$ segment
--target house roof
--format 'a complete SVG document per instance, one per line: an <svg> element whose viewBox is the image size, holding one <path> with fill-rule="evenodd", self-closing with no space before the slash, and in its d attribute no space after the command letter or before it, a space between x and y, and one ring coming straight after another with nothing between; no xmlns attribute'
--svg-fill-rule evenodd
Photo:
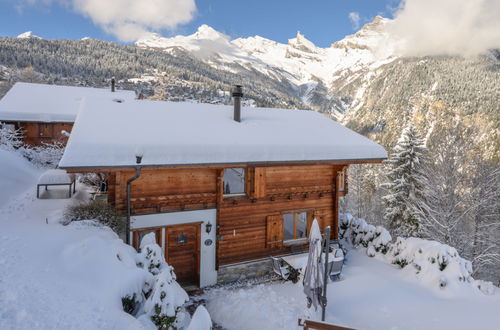
<svg viewBox="0 0 500 330"><path fill-rule="evenodd" d="M135 154L143 154L142 165L161 166L185 165L328 161L375 160L385 159L387 154L383 147L365 137L314 111L254 108L243 107L242 112L242 119L240 123L233 120L233 107L224 105L138 100L127 101L119 103L108 100L86 99L75 123L59 167L67 169L121 167L135 166Z"/></svg>
<svg viewBox="0 0 500 330"><path fill-rule="evenodd" d="M0 121L19 121L42 122L74 122L82 101L85 98L102 98L110 100L116 98L130 100L135 99L135 91L129 91L119 90L113 93L109 89L82 87L64 86L30 83L17 82L0 101Z"/></svg>

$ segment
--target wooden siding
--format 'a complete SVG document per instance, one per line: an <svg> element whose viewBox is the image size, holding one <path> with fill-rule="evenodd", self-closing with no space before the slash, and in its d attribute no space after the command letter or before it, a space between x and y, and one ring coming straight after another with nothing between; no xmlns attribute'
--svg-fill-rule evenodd
<svg viewBox="0 0 500 330"><path fill-rule="evenodd" d="M17 122L7 121L6 124L14 124L17 129L22 129L23 131L24 143L31 145L41 145L44 143L63 142L61 143L66 144L68 137L61 133L63 130L69 133L71 132L74 123L68 123L56 122L52 123L36 122Z"/></svg>
<svg viewBox="0 0 500 330"><path fill-rule="evenodd" d="M328 225L332 227L332 238L338 238L338 195L336 191L338 172L344 167L340 165L297 165L293 166L248 167L246 172L247 180L247 196L231 197L223 197L223 168L161 169L143 168L140 177L133 182L131 196L132 214L144 214L213 208L217 208L217 234L219 238L217 242L217 257L218 265L222 265L285 253L289 253L291 248L285 244L268 241L269 230L274 232L273 236L278 236L277 241L282 241L283 224L277 223L275 227L269 228L269 218L279 221L283 214L292 211L303 210L318 220L322 229ZM108 179L109 190L108 194L109 202L113 203L121 214L126 214L126 181L136 173L133 169L109 172Z"/></svg>

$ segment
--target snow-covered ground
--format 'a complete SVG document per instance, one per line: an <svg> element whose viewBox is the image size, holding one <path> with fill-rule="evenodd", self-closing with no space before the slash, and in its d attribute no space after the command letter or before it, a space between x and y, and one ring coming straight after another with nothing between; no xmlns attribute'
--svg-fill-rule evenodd
<svg viewBox="0 0 500 330"><path fill-rule="evenodd" d="M122 290L134 283L140 283L144 272L135 266L119 261L116 256L133 253L113 233L106 229L88 226L62 226L56 222L62 215L66 206L88 197L84 191L80 191L71 199L36 199L35 187L40 171L30 166L28 162L12 153L0 150L0 330L19 329L143 329L141 322L122 311L121 300Z"/></svg>
<svg viewBox="0 0 500 330"><path fill-rule="evenodd" d="M411 278L394 266L369 257L358 251L354 250L349 252L348 259L343 271L343 280L329 284L328 291L327 321L337 325L362 329L500 329L500 294L489 296L480 293L463 295L459 294L446 297L418 282L415 278ZM297 329L297 319L307 315L306 300L300 283L287 282L276 284L265 284L249 287L230 289L224 288L211 290L206 292L207 308L213 321L229 329ZM310 312L314 319L320 320L319 309L318 313Z"/></svg>
<svg viewBox="0 0 500 330"><path fill-rule="evenodd" d="M83 224L63 226L58 223L67 205L89 198L81 187L72 199L36 199L35 185L41 172L13 153L0 151L0 259L0 329L144 329L144 324L123 311L120 297L142 283L145 273L129 260L135 252L108 230ZM430 287L408 272L402 271L395 266L367 256L363 253L354 250L349 252L341 281L329 285L327 321L340 325L363 329L500 329L500 294L485 295L478 291L457 290L442 292L437 287ZM228 329L297 329L297 318L307 315L319 320L319 314L307 310L301 283L273 283L236 288L230 286L206 291L207 308L214 322Z"/></svg>

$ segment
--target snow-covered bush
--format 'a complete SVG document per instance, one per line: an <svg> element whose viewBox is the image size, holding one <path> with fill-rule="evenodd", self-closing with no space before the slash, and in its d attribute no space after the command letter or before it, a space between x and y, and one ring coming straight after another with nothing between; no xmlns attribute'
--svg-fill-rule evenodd
<svg viewBox="0 0 500 330"><path fill-rule="evenodd" d="M414 273L420 280L432 287L438 288L457 287L462 283L479 289L484 293L488 294L494 291L492 283L474 280L472 276L472 266L471 262L461 257L455 248L438 242L413 237L407 238L398 237L395 243L392 243L392 237L386 229L379 226L375 227L366 223L363 219L354 218L351 214L343 214L340 220L340 233L342 238L354 247L366 248L366 254L371 257L378 257L382 260L397 265L406 271Z"/></svg>
<svg viewBox="0 0 500 330"><path fill-rule="evenodd" d="M151 294L145 302L144 309L158 329L162 329L179 328L187 319L188 315L183 306L189 299L188 295L176 281L176 277L172 266L168 266L163 268L161 272L157 275L155 277Z"/></svg>
<svg viewBox="0 0 500 330"><path fill-rule="evenodd" d="M64 152L64 144L60 142L55 142L51 143L44 143L39 146L22 147L20 151L24 157L25 157L36 166L40 168L56 168Z"/></svg>
<svg viewBox="0 0 500 330"><path fill-rule="evenodd" d="M149 233L143 237L140 243L140 256L139 254L140 261L138 261L138 266L147 270L153 275L157 275L165 268L169 265L165 262L163 254L162 249L156 242L156 238L154 233Z"/></svg>
<svg viewBox="0 0 500 330"><path fill-rule="evenodd" d="M388 252L392 238L388 231L384 228L380 226L376 227L367 223L364 219L355 218L350 214L341 214L340 231L340 237L347 241L355 247L360 246L367 248L368 255L372 257L375 256L375 252L380 252L384 254Z"/></svg>
<svg viewBox="0 0 500 330"><path fill-rule="evenodd" d="M18 150L17 149L23 146L22 135L23 137L23 131L20 129L16 129L9 125L4 124L0 122L0 149L8 151Z"/></svg>
<svg viewBox="0 0 500 330"><path fill-rule="evenodd" d="M68 207L64 215L65 220L68 224L73 221L86 220L91 219L96 220L105 225L110 227L113 231L118 232L121 230L121 226L124 224L120 221L121 217L117 215L115 209L108 205L105 201L101 201L93 200L88 203L84 204L73 205Z"/></svg>
<svg viewBox="0 0 500 330"><path fill-rule="evenodd" d="M473 283L472 272L472 266L471 262L460 257L455 248L449 246L435 241L431 241L413 237L407 238L398 237L397 241L391 246L390 253L392 259L392 263L400 265L402 268L411 266L416 275L432 285L438 285L443 288L452 283L457 282Z"/></svg>
<svg viewBox="0 0 500 330"><path fill-rule="evenodd" d="M143 290L146 300L143 307L143 311L159 329L179 328L181 325L185 325L189 318L188 314L183 306L189 299L188 295L176 281L176 276L173 268L165 261L161 247L156 242L156 238L154 233L150 233L143 237L140 243L140 250L137 263L138 266L147 270L154 276L152 282L146 284Z"/></svg>

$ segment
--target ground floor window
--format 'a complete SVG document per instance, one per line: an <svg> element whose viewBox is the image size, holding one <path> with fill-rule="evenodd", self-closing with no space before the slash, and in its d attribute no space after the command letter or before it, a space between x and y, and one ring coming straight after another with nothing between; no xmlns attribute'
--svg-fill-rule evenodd
<svg viewBox="0 0 500 330"><path fill-rule="evenodd" d="M161 228L146 228L144 229L134 230L133 233L133 246L138 250L139 250L141 241L146 235L151 233L155 233L157 245L162 246L162 232Z"/></svg>
<svg viewBox="0 0 500 330"><path fill-rule="evenodd" d="M294 212L292 213L287 213L283 215L284 222L283 226L284 230L283 241L305 238L307 238L308 226L308 212Z"/></svg>

